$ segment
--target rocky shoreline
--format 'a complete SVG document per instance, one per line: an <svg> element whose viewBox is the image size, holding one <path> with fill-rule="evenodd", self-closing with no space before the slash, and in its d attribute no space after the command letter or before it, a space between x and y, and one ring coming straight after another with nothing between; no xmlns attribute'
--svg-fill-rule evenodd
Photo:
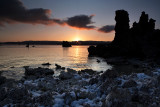
<svg viewBox="0 0 160 107"><path fill-rule="evenodd" d="M68 68L66 73L62 68L60 76L53 76L54 72L53 70L46 68L33 68L25 67L25 76L21 80L17 81L0 76L0 106L29 106L27 107L34 106L39 106L68 107L83 107L81 106L88 107L120 107L118 106L131 107L144 106L155 107L160 106L160 70L156 66L152 67L148 63L140 62L132 60L124 61L125 60L114 61L114 59L108 59L108 62L115 65L114 69L108 70L104 72L97 72L89 69L78 71L73 70ZM116 68L123 65L133 66L134 69L141 69L141 72L131 72L127 74L119 71L127 68Z"/></svg>

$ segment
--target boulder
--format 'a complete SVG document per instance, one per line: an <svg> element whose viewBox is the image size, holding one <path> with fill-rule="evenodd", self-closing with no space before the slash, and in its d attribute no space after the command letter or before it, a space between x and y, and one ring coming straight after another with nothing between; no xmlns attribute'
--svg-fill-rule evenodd
<svg viewBox="0 0 160 107"><path fill-rule="evenodd" d="M158 83L159 85L160 83L160 76L157 77Z"/></svg>
<svg viewBox="0 0 160 107"><path fill-rule="evenodd" d="M91 78L89 82L89 84L93 85L94 84L98 83L98 79L96 78Z"/></svg>
<svg viewBox="0 0 160 107"><path fill-rule="evenodd" d="M121 87L125 88L136 87L137 85L137 83L133 80L132 79L127 81L123 84L123 86Z"/></svg>
<svg viewBox="0 0 160 107"><path fill-rule="evenodd" d="M68 73L74 74L78 72L77 71L69 68L67 68Z"/></svg>
<svg viewBox="0 0 160 107"><path fill-rule="evenodd" d="M45 106L49 106L49 107L53 105L53 101L52 94L48 92L46 93L45 93L37 97L36 97L33 99L34 103L38 103Z"/></svg>
<svg viewBox="0 0 160 107"><path fill-rule="evenodd" d="M108 78L112 79L117 77L118 75L118 73L114 70L108 70L106 71L102 74L100 78L101 78L102 81L106 80Z"/></svg>
<svg viewBox="0 0 160 107"><path fill-rule="evenodd" d="M72 74L68 72L62 71L59 76L60 79L63 80L70 79L74 76Z"/></svg>
<svg viewBox="0 0 160 107"><path fill-rule="evenodd" d="M96 93L93 92L81 91L78 93L77 94L78 99L86 99L87 98L91 100L97 97Z"/></svg>
<svg viewBox="0 0 160 107"><path fill-rule="evenodd" d="M57 70L58 69L63 69L64 71L65 67L63 67L57 64L55 64Z"/></svg>
<svg viewBox="0 0 160 107"><path fill-rule="evenodd" d="M44 63L41 65L45 66L49 66L52 65L48 62L49 63Z"/></svg>
<svg viewBox="0 0 160 107"><path fill-rule="evenodd" d="M103 107L128 107L125 105L129 105L128 104L131 99L131 94L128 90L124 89L114 89L116 90L112 90L106 97L106 99L104 103L103 102Z"/></svg>
<svg viewBox="0 0 160 107"><path fill-rule="evenodd" d="M42 68L40 67L36 68L32 68L26 67L25 70L25 76L30 76L34 75L35 76L42 76L53 75L54 73L54 71L50 69L46 68Z"/></svg>
<svg viewBox="0 0 160 107"><path fill-rule="evenodd" d="M0 88L0 101L3 101L7 96L7 89L3 87L4 88Z"/></svg>
<svg viewBox="0 0 160 107"><path fill-rule="evenodd" d="M76 101L76 96L75 92L67 92L64 97L64 100L66 105L70 105L75 99Z"/></svg>
<svg viewBox="0 0 160 107"><path fill-rule="evenodd" d="M1 76L0 77L0 85L4 83L5 83L6 79L5 77Z"/></svg>
<svg viewBox="0 0 160 107"><path fill-rule="evenodd" d="M84 73L89 73L87 74L92 75L96 73L97 72L91 69L85 69L80 71L80 72Z"/></svg>
<svg viewBox="0 0 160 107"><path fill-rule="evenodd" d="M10 99L11 99L16 102L17 102L17 103L25 100L25 98L27 98L29 94L27 90L28 89L22 88L17 88L13 89L9 92L7 97Z"/></svg>

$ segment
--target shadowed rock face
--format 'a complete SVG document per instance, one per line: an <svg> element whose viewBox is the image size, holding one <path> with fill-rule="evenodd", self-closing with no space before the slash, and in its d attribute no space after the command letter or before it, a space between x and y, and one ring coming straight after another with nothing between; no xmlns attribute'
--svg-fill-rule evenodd
<svg viewBox="0 0 160 107"><path fill-rule="evenodd" d="M127 11L123 10L118 10L116 11L115 22L116 20L115 30L116 34L115 32L115 37L113 43L117 44L118 45L124 45L126 42L128 38L129 28L129 15Z"/></svg>
<svg viewBox="0 0 160 107"><path fill-rule="evenodd" d="M160 30L155 30L155 20L151 18L150 20L149 17L145 12L142 12L138 23L136 22L134 22L132 27L130 29L129 22L129 15L127 11L123 10L118 10L114 13L116 14L115 19L116 23L115 28L115 37L114 39L109 45L105 46L92 46L88 48L89 55L97 55L103 57L120 56L139 57L144 58L146 57L155 58L159 57L160 49Z"/></svg>

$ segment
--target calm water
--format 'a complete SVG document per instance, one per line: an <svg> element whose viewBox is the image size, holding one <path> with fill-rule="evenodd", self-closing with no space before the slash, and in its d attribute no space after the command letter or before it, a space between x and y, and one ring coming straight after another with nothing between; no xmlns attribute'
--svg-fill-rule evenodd
<svg viewBox="0 0 160 107"><path fill-rule="evenodd" d="M17 79L24 75L24 70L23 66L40 67L45 67L40 64L49 62L53 65L49 66L50 69L55 69L55 63L67 68L71 68L76 70L87 69L92 69L98 71L104 71L110 68L111 68L102 58L96 57L88 57L88 52L87 50L88 46L75 46L68 48L62 48L62 46L58 45L36 45L35 47L27 48L23 45L15 45L13 46L7 45L3 46L0 46L0 71L6 71L2 74L9 78L13 78ZM98 63L97 64L97 60L98 59L102 62ZM59 72L57 70L56 72L57 76Z"/></svg>

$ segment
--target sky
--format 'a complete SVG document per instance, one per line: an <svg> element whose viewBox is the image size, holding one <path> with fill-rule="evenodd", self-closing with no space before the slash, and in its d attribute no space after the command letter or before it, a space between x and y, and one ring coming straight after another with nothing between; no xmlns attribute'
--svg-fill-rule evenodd
<svg viewBox="0 0 160 107"><path fill-rule="evenodd" d="M130 20L130 27L132 27L132 23L136 21L138 22L142 11L144 11L149 14L149 18L152 18L156 20L156 29L160 29L160 12L159 14L160 6L160 0L1 0L0 3L0 42L22 41L26 41L30 40L35 41L64 41L64 40L68 41L81 40L85 41L89 40L96 41L113 41L115 33L114 31L115 19L114 21L115 15L115 11L122 9L128 11ZM105 29L100 30L102 28L106 28Z"/></svg>

